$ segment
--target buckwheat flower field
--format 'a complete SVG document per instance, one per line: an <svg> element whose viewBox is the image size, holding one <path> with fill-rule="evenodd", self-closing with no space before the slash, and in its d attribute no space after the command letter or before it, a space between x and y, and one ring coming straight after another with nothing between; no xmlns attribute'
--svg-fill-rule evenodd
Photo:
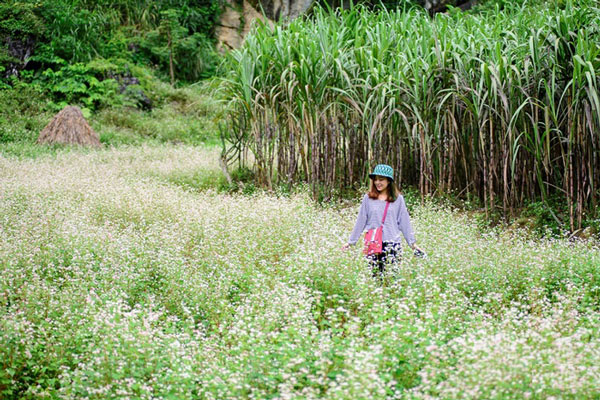
<svg viewBox="0 0 600 400"><path fill-rule="evenodd" d="M0 157L0 398L261 399L445 399L600 398L600 251L592 242L530 239L518 233L482 232L467 216L439 205L409 203L418 242L430 257L423 260L408 254L380 282L372 278L357 247L348 253L339 250L353 227L359 204L322 206L314 204L305 193L282 197L272 194L234 195L216 191L211 185L221 178L215 151L187 146L158 147L148 146L90 151L70 151L28 159Z"/></svg>

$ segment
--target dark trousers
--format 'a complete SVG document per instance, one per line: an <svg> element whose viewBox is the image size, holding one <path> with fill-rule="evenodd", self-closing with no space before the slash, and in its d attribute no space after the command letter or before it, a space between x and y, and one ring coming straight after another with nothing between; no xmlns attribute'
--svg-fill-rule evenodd
<svg viewBox="0 0 600 400"><path fill-rule="evenodd" d="M401 258L402 254L402 248L401 243L395 242L383 242L382 253L376 255L366 256L369 265L372 271L374 277L381 277L385 270L386 265L390 265L395 263Z"/></svg>

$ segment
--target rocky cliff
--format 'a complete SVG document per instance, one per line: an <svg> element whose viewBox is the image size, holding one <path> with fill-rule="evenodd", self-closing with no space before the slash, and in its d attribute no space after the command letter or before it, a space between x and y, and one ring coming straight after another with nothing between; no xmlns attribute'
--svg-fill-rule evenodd
<svg viewBox="0 0 600 400"><path fill-rule="evenodd" d="M313 4L313 0L241 0L241 2L234 0L227 0L220 22L216 30L216 34L220 49L222 50L239 47L250 30L254 21L258 19L269 22L285 19L293 19L305 13Z"/></svg>

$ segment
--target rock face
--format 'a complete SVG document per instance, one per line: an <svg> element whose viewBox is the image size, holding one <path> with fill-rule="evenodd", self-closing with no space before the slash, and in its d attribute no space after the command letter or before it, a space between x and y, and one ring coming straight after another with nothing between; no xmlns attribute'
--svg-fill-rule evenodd
<svg viewBox="0 0 600 400"><path fill-rule="evenodd" d="M313 4L313 0L258 0L254 7L257 9L263 9L265 14L270 20L277 21L281 19L293 19L305 13Z"/></svg>
<svg viewBox="0 0 600 400"><path fill-rule="evenodd" d="M7 68L4 72L5 77L14 76L19 77L20 73L28 64L36 44L34 38L28 37L23 39L7 37L5 40L8 55L14 58L15 62L9 63Z"/></svg>
<svg viewBox="0 0 600 400"><path fill-rule="evenodd" d="M269 18L265 18L248 0L242 0L241 5L234 0L227 0L225 10L222 15L220 22L215 31L219 50L223 51L240 47L244 39L251 29L253 24L256 20L261 20L269 23L273 22Z"/></svg>
<svg viewBox="0 0 600 400"><path fill-rule="evenodd" d="M67 106L57 114L49 124L43 129L38 138L37 143L42 144L52 144L56 143L63 144L74 144L88 146L101 147L98 134L92 129L85 119L80 109L74 106Z"/></svg>
<svg viewBox="0 0 600 400"><path fill-rule="evenodd" d="M245 0L238 1L234 0L227 0L225 11L223 13L219 24L216 29L216 34L219 50L234 49L240 47L244 39L251 29L254 22L259 19L265 22L270 23L284 19L293 19L305 13L313 4L313 0L255 0L251 1Z"/></svg>

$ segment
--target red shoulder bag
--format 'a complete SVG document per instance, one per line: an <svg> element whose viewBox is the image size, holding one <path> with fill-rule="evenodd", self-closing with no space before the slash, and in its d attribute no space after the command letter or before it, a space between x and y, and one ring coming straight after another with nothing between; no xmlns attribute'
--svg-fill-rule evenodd
<svg viewBox="0 0 600 400"><path fill-rule="evenodd" d="M390 202L387 200L385 208L381 225L379 227L370 229L365 235L364 241L365 245L363 251L366 256L375 255L382 253L382 249L383 245L382 237L383 227L386 217Z"/></svg>

